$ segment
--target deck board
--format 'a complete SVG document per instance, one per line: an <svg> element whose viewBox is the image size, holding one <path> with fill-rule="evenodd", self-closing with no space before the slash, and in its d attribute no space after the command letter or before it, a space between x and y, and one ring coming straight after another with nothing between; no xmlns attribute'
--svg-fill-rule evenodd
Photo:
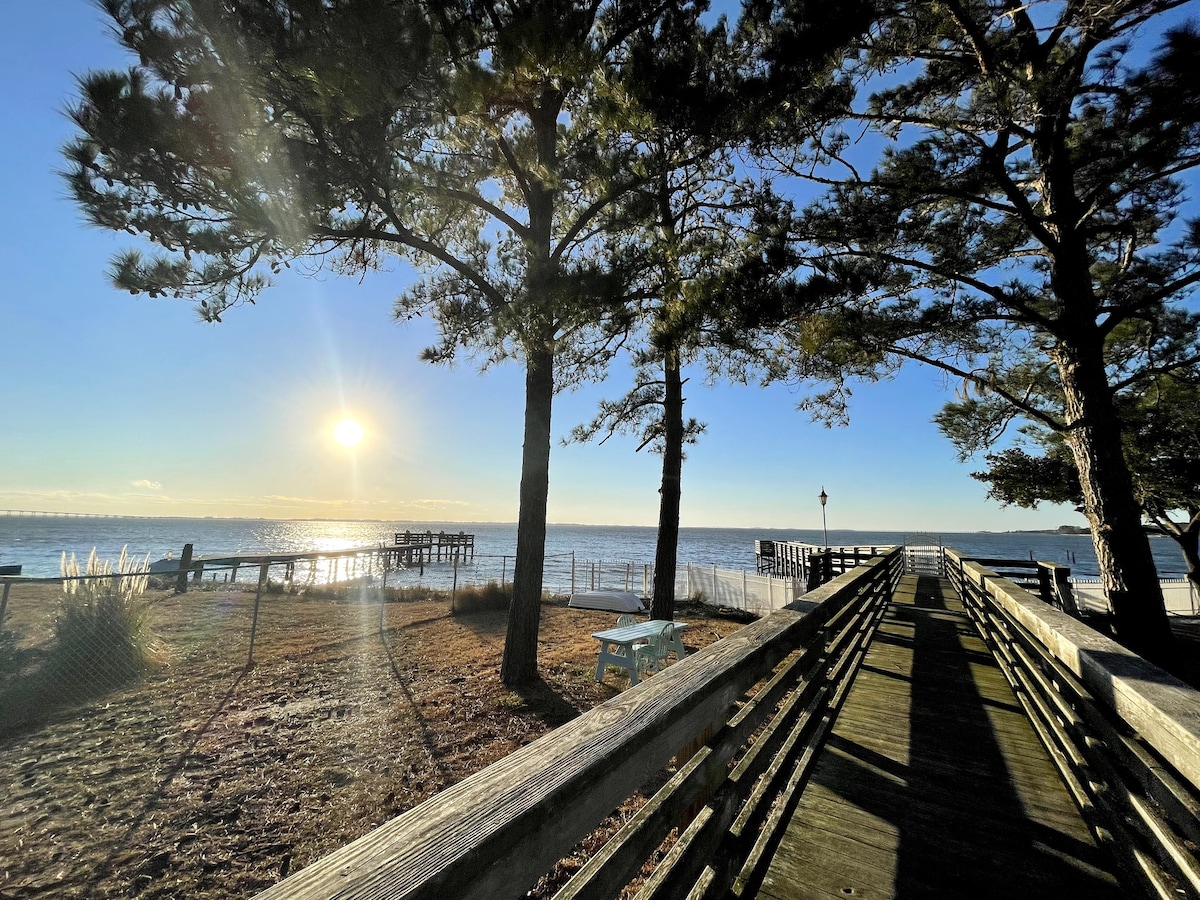
<svg viewBox="0 0 1200 900"><path fill-rule="evenodd" d="M766 900L802 900L806 898L1017 897L1027 900L1084 896L1097 900L1122 896L1106 863L1005 679L970 623L948 582L927 576L905 576L881 624L809 783L802 795L757 896Z"/></svg>

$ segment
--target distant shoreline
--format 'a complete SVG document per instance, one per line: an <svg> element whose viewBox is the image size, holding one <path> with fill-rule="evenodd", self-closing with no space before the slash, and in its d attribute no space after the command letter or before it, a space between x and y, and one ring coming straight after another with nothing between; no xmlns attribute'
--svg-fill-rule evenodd
<svg viewBox="0 0 1200 900"><path fill-rule="evenodd" d="M1021 529L1004 532L1010 534L1036 534L1059 535L1073 535L1090 536L1090 528L1083 526L1073 526L1065 525L1055 529Z"/></svg>

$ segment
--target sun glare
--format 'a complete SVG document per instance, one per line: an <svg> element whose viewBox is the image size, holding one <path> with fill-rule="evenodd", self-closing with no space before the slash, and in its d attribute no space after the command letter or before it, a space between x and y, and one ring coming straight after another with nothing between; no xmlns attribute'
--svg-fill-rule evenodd
<svg viewBox="0 0 1200 900"><path fill-rule="evenodd" d="M354 420L346 419L338 423L335 427L333 433L335 440L343 446L350 447L357 445L363 437L364 433L363 428Z"/></svg>

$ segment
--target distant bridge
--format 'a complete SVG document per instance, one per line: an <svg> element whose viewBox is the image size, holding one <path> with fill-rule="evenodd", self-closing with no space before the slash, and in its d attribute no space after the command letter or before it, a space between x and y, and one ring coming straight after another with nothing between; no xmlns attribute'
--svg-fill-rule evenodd
<svg viewBox="0 0 1200 900"><path fill-rule="evenodd" d="M145 518L142 516L90 513L32 510L0 509L0 516L11 517L49 517L122 519Z"/></svg>

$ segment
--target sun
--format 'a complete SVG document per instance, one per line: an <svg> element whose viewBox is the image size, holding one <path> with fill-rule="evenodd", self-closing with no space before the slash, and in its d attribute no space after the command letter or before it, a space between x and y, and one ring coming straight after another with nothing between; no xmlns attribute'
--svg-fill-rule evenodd
<svg viewBox="0 0 1200 900"><path fill-rule="evenodd" d="M363 429L359 423L350 419L345 419L338 423L333 430L333 435L336 441L342 445L348 447L356 446L362 439L364 435Z"/></svg>

